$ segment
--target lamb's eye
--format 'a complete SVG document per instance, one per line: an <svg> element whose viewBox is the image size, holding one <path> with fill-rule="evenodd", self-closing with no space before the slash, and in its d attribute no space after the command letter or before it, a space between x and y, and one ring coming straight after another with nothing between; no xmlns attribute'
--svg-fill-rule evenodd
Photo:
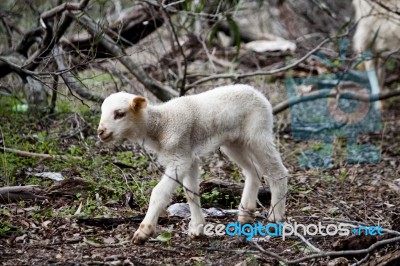
<svg viewBox="0 0 400 266"><path fill-rule="evenodd" d="M126 113L124 112L119 111L115 111L114 114L114 118L115 120L120 119L124 117Z"/></svg>

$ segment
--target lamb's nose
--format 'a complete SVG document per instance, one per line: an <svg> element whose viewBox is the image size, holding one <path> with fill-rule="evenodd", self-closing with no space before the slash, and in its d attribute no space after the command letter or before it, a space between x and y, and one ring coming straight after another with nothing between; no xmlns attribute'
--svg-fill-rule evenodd
<svg viewBox="0 0 400 266"><path fill-rule="evenodd" d="M99 128L97 131L99 136L103 135L105 131L105 129L103 128Z"/></svg>

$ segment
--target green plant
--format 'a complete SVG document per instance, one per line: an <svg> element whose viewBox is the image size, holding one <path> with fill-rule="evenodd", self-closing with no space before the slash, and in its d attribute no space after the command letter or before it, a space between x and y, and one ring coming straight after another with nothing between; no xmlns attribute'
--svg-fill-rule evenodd
<svg viewBox="0 0 400 266"><path fill-rule="evenodd" d="M171 246L172 242L172 233L168 231L167 231L165 232L164 232L158 236L157 237L156 239L161 242L163 242L167 244L167 246Z"/></svg>
<svg viewBox="0 0 400 266"><path fill-rule="evenodd" d="M342 183L344 182L347 176L347 170L345 168L341 169L341 170L338 177L339 181Z"/></svg>
<svg viewBox="0 0 400 266"><path fill-rule="evenodd" d="M206 202L203 203L210 205L218 204L218 202L221 198L220 192L216 190L212 190L211 192L206 192L201 195L202 199Z"/></svg>
<svg viewBox="0 0 400 266"><path fill-rule="evenodd" d="M233 171L231 173L231 177L234 181L238 181L237 182L241 180L240 170L236 167L235 167Z"/></svg>
<svg viewBox="0 0 400 266"><path fill-rule="evenodd" d="M257 261L257 259L254 254L249 254L248 256L247 254L246 261L246 265L248 265L257 266L261 264Z"/></svg>
<svg viewBox="0 0 400 266"><path fill-rule="evenodd" d="M5 221L1 221L3 222L0 222L0 236L6 235L8 233L12 230L11 225L10 226L9 222Z"/></svg>

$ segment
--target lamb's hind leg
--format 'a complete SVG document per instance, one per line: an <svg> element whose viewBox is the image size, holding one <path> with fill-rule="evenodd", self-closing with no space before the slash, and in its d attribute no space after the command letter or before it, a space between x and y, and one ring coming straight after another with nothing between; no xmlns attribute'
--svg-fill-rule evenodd
<svg viewBox="0 0 400 266"><path fill-rule="evenodd" d="M271 193L271 207L268 214L268 220L274 222L282 221L284 219L285 213L287 189L288 176L288 172L282 162L281 157L278 151L275 146L274 141L274 137L270 134L264 135L262 140L260 140L261 144L259 143L252 146L252 152L256 158L258 164L262 170L262 174L266 174L267 179L270 187Z"/></svg>
<svg viewBox="0 0 400 266"><path fill-rule="evenodd" d="M256 208L256 202L261 181L261 175L259 175L255 162L252 161L248 149L243 145L232 144L221 147L221 149L225 154L242 168L246 179L241 200L239 207L239 211L238 222L242 224L252 223L254 219L254 212Z"/></svg>

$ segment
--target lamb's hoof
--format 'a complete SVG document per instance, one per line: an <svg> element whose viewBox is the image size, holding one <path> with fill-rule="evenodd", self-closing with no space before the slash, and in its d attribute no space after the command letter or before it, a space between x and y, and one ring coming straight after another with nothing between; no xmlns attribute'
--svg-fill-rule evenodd
<svg viewBox="0 0 400 266"><path fill-rule="evenodd" d="M204 230L205 220L203 223L197 224L192 224L192 222L189 223L189 225L188 236L193 239L196 238L201 238L204 234Z"/></svg>
<svg viewBox="0 0 400 266"><path fill-rule="evenodd" d="M239 211L238 220L239 224L250 224L254 222L254 211L246 210L241 210Z"/></svg>
<svg viewBox="0 0 400 266"><path fill-rule="evenodd" d="M279 211L276 209L270 209L268 213L268 221L274 223L283 222L285 220L284 211Z"/></svg>
<svg viewBox="0 0 400 266"><path fill-rule="evenodd" d="M132 239L133 243L139 245L143 245L148 239L154 235L155 231L155 226L150 224L141 224L140 226L134 234L133 238Z"/></svg>

